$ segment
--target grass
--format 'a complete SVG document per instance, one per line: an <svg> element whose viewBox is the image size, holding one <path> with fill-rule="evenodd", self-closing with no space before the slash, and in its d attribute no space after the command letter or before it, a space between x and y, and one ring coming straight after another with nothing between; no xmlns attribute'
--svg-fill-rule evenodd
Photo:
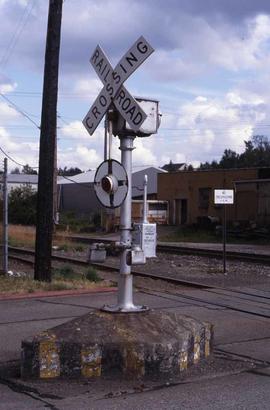
<svg viewBox="0 0 270 410"><path fill-rule="evenodd" d="M171 242L209 242L211 243L216 242L220 242L220 237L216 236L214 231L207 230L194 227L179 227L173 226L175 227L167 227L166 226L164 230L162 226L161 229L158 229L158 241Z"/></svg>
<svg viewBox="0 0 270 410"><path fill-rule="evenodd" d="M182 242L205 243L222 243L223 239L222 232L216 233L214 229L209 229L203 228L196 226L159 226L158 229L158 236L157 234L158 241L165 242ZM269 243L268 239L257 237L243 237L231 236L228 232L227 235L226 242L232 244L258 244L263 245Z"/></svg>
<svg viewBox="0 0 270 410"><path fill-rule="evenodd" d="M34 248L35 244L35 227L31 226L16 225L12 225L10 224L8 228L9 240L9 245L12 246L17 247L21 247L23 246L29 248Z"/></svg>
<svg viewBox="0 0 270 410"><path fill-rule="evenodd" d="M85 274L85 278L89 281L92 282L97 283L103 280L99 277L95 268L91 267L89 267L86 272Z"/></svg>
<svg viewBox="0 0 270 410"><path fill-rule="evenodd" d="M86 269L76 270L71 265L64 265L57 268L53 268L52 273L52 280L49 284L48 282L36 281L29 275L25 274L21 277L0 275L0 295L4 293L13 294L22 294L33 293L41 291L58 291L65 290L88 289L92 289L98 287L101 285L111 286L111 284L105 284L94 268L90 267Z"/></svg>
<svg viewBox="0 0 270 410"><path fill-rule="evenodd" d="M8 228L9 240L9 245L16 247L23 247L27 248L34 249L35 245L35 240L36 230L34 226L13 225L11 223ZM84 251L85 247L83 244L75 244L70 241L68 237L68 233L64 232L58 232L56 236L53 239L53 246L57 246L60 251L68 252L69 250L73 250L77 252L81 252Z"/></svg>

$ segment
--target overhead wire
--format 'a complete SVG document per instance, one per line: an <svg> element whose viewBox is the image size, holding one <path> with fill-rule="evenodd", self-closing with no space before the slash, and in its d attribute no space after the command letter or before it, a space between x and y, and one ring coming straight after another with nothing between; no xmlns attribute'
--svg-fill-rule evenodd
<svg viewBox="0 0 270 410"><path fill-rule="evenodd" d="M7 97L2 93L0 91L0 96L5 100L19 113L29 120L36 128L40 129L40 126L24 111L14 103Z"/></svg>
<svg viewBox="0 0 270 410"><path fill-rule="evenodd" d="M17 26L16 24L15 30L11 38L11 39L6 48L0 62L0 69L3 69L6 65L13 52L24 29L26 25L34 6L34 0L28 0L28 1L19 20Z"/></svg>
<svg viewBox="0 0 270 410"><path fill-rule="evenodd" d="M29 164L22 164L17 161L4 151L2 147L0 147L0 151L9 159L14 163L17 165L24 167ZM38 169L40 167L34 167L30 166L30 168L34 169Z"/></svg>

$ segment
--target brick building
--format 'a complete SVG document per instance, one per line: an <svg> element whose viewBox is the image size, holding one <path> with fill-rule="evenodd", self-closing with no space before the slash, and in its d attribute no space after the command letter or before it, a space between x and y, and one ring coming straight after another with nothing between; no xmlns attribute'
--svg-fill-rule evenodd
<svg viewBox="0 0 270 410"><path fill-rule="evenodd" d="M214 189L235 189L235 198L234 205L227 205L227 215L228 221L232 221L247 222L254 221L260 224L270 224L270 168L247 168L245 169L226 169L183 171L172 173L158 174L158 187L157 200L169 200L169 222L174 225L191 224L196 223L201 219L207 217L214 217L221 220L222 214L222 206L214 204Z"/></svg>

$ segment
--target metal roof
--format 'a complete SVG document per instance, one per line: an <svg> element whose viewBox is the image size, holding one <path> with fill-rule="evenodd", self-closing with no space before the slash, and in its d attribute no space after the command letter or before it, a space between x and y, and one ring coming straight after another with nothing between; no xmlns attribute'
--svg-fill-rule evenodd
<svg viewBox="0 0 270 410"><path fill-rule="evenodd" d="M62 185L66 184L79 183L92 183L94 182L94 178L96 171L97 170L90 170L92 171L87 171L73 176L59 177L57 183Z"/></svg>
<svg viewBox="0 0 270 410"><path fill-rule="evenodd" d="M38 175L30 174L8 174L7 177L7 182L10 183L27 184L25 183L33 184L37 184L38 182Z"/></svg>
<svg viewBox="0 0 270 410"><path fill-rule="evenodd" d="M57 183L61 185L67 184L78 183L93 183L96 171L97 170L90 170L92 171L87 171L73 176L63 177L59 177ZM142 166L140 167L135 167L133 170L133 174L134 174L151 169L153 169L157 171L158 172L167 173L167 171L157 167Z"/></svg>

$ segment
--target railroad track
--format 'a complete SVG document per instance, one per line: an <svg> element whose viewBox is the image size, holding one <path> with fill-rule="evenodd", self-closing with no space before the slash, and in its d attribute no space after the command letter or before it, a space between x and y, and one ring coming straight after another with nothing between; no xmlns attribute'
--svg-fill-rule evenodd
<svg viewBox="0 0 270 410"><path fill-rule="evenodd" d="M223 258L223 251L221 250L212 249L200 247L195 247L171 244L157 243L157 253L164 253L192 255L203 256L211 258ZM270 266L270 255L264 254L243 252L231 251L227 249L226 252L226 258L232 260L244 261L244 262L264 264ZM70 240L77 242L81 242L89 244L95 242L113 243L116 241L106 238L88 237L70 236Z"/></svg>
<svg viewBox="0 0 270 410"><path fill-rule="evenodd" d="M246 313L260 317L266 318L270 318L270 292L253 289L246 291L236 289L210 285L181 279L134 270L132 270L132 275L139 277L162 281L176 286L177 287L182 286L201 291L200 296L175 293L172 291L164 291L174 297L179 297L181 300L199 303L206 303L211 306L215 306L220 308L229 309L239 312ZM34 261L34 251L13 247L9 247L9 257L33 265ZM87 267L89 264L86 260L57 255L53 255L52 260L65 263L69 263ZM90 264L100 270L106 270L112 272L119 272L118 267L103 263L92 263ZM251 310L247 307L250 302L252 306ZM243 305L244 307L239 306L239 300Z"/></svg>
<svg viewBox="0 0 270 410"><path fill-rule="evenodd" d="M175 254L185 254L201 256L209 257L214 258L223 258L223 251L219 250L209 249L196 247L196 248L182 246L158 244L157 247L157 251L159 252ZM266 265L270 265L270 255L256 253L252 253L231 251L226 250L226 258L231 260L246 261L244 262L257 263Z"/></svg>
<svg viewBox="0 0 270 410"><path fill-rule="evenodd" d="M199 283L192 281L187 281L173 278L166 276L156 275L145 272L137 271L132 269L132 274L135 276L148 278L157 280L161 280L172 284L179 285L190 286L194 288L207 288L210 286ZM23 262L32 265L34 264L34 256L35 252L31 250L14 247L9 247L9 258ZM52 255L52 260L65 263L69 263L86 267L90 265L86 260L56 255ZM97 269L114 272L118 272L119 268L106 263L91 263L91 266L97 267ZM23 256L21 256L26 254L27 258Z"/></svg>

